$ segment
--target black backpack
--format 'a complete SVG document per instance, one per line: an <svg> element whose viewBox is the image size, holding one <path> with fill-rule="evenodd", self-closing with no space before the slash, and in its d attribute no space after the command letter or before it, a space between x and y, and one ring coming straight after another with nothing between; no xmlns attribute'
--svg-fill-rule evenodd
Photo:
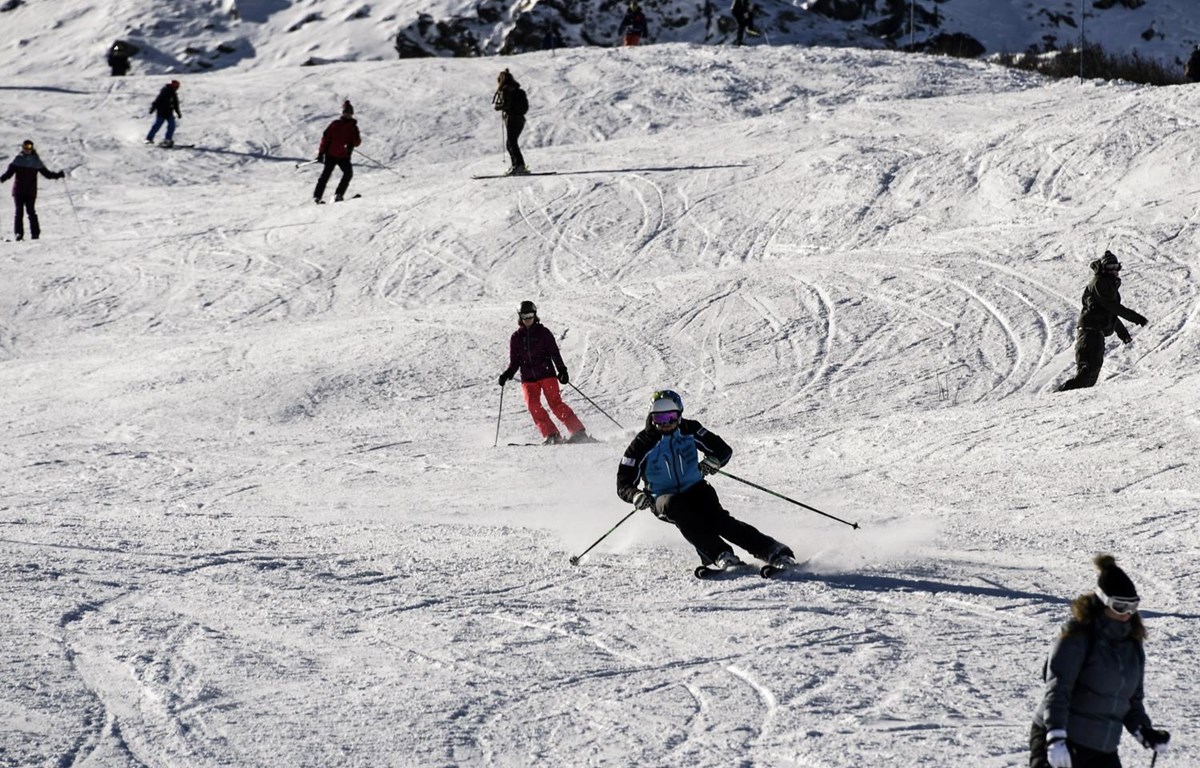
<svg viewBox="0 0 1200 768"><path fill-rule="evenodd" d="M524 117L528 111L529 105L526 93L522 88L517 87L510 90L505 105L507 113L520 117Z"/></svg>

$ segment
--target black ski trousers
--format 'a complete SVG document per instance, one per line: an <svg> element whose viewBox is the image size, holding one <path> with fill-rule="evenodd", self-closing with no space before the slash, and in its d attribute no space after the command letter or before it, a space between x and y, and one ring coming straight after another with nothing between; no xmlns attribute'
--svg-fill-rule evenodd
<svg viewBox="0 0 1200 768"><path fill-rule="evenodd" d="M1068 748L1072 758L1072 768L1122 768L1118 752L1107 753L1101 752L1077 744L1068 740ZM1031 729L1030 738L1030 768L1050 768L1046 753L1046 730L1044 726L1034 723Z"/></svg>
<svg viewBox="0 0 1200 768"><path fill-rule="evenodd" d="M353 176L353 168L350 158L335 158L327 155L322 172L317 183L314 193L314 199L318 200L322 199L328 182L335 167L340 168L342 172L342 176L335 190L335 198L342 198L346 192Z"/></svg>
<svg viewBox="0 0 1200 768"><path fill-rule="evenodd" d="M511 115L506 113L504 119L506 139L506 148L514 168L521 168L526 164L518 144L518 140L525 124L525 119L521 116Z"/></svg>
<svg viewBox="0 0 1200 768"><path fill-rule="evenodd" d="M15 211L14 231L17 238L23 238L24 234L23 219L25 214L29 215L30 231L32 239L38 239L40 235L40 226L35 207L36 196L31 195L14 195Z"/></svg>
<svg viewBox="0 0 1200 768"><path fill-rule="evenodd" d="M1077 338L1075 349L1077 372L1075 376L1062 384L1058 389L1059 392L1083 388L1089 388L1097 382L1103 364L1105 349L1105 336L1101 330L1088 328L1079 328L1077 332Z"/></svg>
<svg viewBox="0 0 1200 768"><path fill-rule="evenodd" d="M720 554L731 550L730 544L740 547L759 559L766 560L780 543L750 525L734 518L722 507L715 490L707 481L701 481L684 492L673 495L664 513L666 521L674 523L683 535L696 549L704 565L711 565Z"/></svg>

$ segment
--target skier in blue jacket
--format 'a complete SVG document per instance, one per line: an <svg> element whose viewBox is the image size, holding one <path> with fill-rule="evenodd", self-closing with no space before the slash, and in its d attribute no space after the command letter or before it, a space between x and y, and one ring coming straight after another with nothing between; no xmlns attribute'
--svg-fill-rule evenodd
<svg viewBox="0 0 1200 768"><path fill-rule="evenodd" d="M645 428L628 445L617 472L617 492L620 498L640 509L652 508L656 516L675 525L697 551L704 565L722 569L743 564L730 545L736 545L774 566L785 567L795 564L793 550L748 524L733 518L722 506L714 488L705 480L705 476L716 472L730 460L733 451L726 442L696 421L682 419L683 400L675 391L665 390L654 393ZM646 488L638 489L639 481L644 482ZM702 461L699 452L706 454Z"/></svg>

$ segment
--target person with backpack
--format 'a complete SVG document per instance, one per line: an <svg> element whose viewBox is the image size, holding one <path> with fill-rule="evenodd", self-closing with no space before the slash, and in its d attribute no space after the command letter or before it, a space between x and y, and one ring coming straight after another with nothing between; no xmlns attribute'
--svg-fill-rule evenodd
<svg viewBox="0 0 1200 768"><path fill-rule="evenodd" d="M341 169L342 175L335 190L335 202L343 201L346 192L353 176L352 153L354 148L361 145L361 137L354 114L354 108L348 99L343 102L341 116L326 127L319 145L317 162L324 166L314 191L314 203L324 204L323 196L328 182L335 167Z"/></svg>
<svg viewBox="0 0 1200 768"><path fill-rule="evenodd" d="M682 418L683 398L671 389L653 393L644 429L636 435L627 448L617 470L617 495L638 509L651 509L659 519L675 525L700 556L703 566L724 569L744 565L730 545L737 545L775 568L795 566L794 554L790 548L752 526L733 517L723 508L715 490L704 478L728 464L733 451L725 441L696 421Z"/></svg>
<svg viewBox="0 0 1200 768"><path fill-rule="evenodd" d="M631 0L627 10L618 28L618 35L623 35L623 46L636 46L640 44L642 38L648 35L648 27L646 19L637 0Z"/></svg>
<svg viewBox="0 0 1200 768"><path fill-rule="evenodd" d="M744 44L744 36L747 32L752 36L756 36L760 33L754 28L754 7L751 0L733 0L731 7L731 13L737 25L737 31L735 45L740 46Z"/></svg>
<svg viewBox="0 0 1200 768"><path fill-rule="evenodd" d="M1167 752L1171 734L1154 728L1145 710L1143 688L1146 630L1138 611L1140 601L1135 586L1111 554L1099 554L1093 561L1099 573L1096 588L1077 597L1071 602L1071 615L1053 644L1043 671L1044 693L1036 710L1030 736L1030 768L1121 768L1118 749L1122 729L1127 731L1145 748L1153 750L1156 756Z"/></svg>
<svg viewBox="0 0 1200 768"><path fill-rule="evenodd" d="M163 140L159 146L170 148L174 146L173 140L176 124L176 118L182 118L178 96L180 85L179 80L173 80L163 87L152 104L149 111L156 114L156 119L145 140L147 144L153 144L155 135L165 121L167 129Z"/></svg>
<svg viewBox="0 0 1200 768"><path fill-rule="evenodd" d="M1144 316L1122 305L1119 290L1121 265L1112 251L1106 251L1101 258L1090 263L1094 276L1083 292L1081 313L1079 317L1075 350L1077 374L1057 388L1059 392L1091 387L1097 382L1103 362L1105 351L1105 338L1115 333L1124 344L1131 343L1132 337L1120 318L1125 319L1144 327L1148 321Z"/></svg>
<svg viewBox="0 0 1200 768"><path fill-rule="evenodd" d="M15 176L12 192L15 206L14 232L16 241L20 241L24 239L23 219L26 214L29 220L31 240L39 239L41 231L35 207L37 192L38 174L50 179L61 179L65 177L65 171L52 172L47 169L35 150L34 141L26 139L22 144L21 152L14 159L0 177L0 184Z"/></svg>
<svg viewBox="0 0 1200 768"><path fill-rule="evenodd" d="M498 74L498 86L493 98L494 109L501 112L506 141L505 145L511 161L511 166L506 175L528 175L529 171L518 143L519 137L524 127L529 105L526 93L507 68Z"/></svg>
<svg viewBox="0 0 1200 768"><path fill-rule="evenodd" d="M562 401L559 386L569 384L569 374L560 354L554 335L540 322L536 305L531 301L521 301L518 313L518 327L509 339L509 366L499 375L499 384L502 388L520 370L522 390L527 407L543 439L543 444L595 442L586 432L585 427L570 407ZM553 414L567 427L569 437L564 439L541 402L543 395Z"/></svg>

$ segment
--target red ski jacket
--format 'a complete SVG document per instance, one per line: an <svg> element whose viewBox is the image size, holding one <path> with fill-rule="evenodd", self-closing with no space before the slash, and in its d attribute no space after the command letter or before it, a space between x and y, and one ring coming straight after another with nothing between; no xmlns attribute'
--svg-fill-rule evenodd
<svg viewBox="0 0 1200 768"><path fill-rule="evenodd" d="M325 155L329 157L345 159L351 157L352 149L361 145L361 139L355 118L343 116L331 123L325 131L321 140L318 154Z"/></svg>

